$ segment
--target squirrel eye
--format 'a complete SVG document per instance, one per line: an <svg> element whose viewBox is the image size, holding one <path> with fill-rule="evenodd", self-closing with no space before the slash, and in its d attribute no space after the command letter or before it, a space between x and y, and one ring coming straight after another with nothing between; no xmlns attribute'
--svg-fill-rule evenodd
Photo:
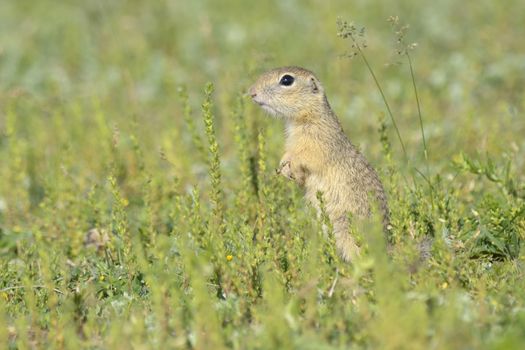
<svg viewBox="0 0 525 350"><path fill-rule="evenodd" d="M285 86L289 86L293 84L294 82L294 77L288 74L284 74L286 75L282 76L279 82L279 84Z"/></svg>

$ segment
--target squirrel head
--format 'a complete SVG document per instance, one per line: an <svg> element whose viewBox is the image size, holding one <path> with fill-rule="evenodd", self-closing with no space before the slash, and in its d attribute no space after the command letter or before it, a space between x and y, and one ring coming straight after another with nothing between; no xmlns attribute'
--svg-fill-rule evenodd
<svg viewBox="0 0 525 350"><path fill-rule="evenodd" d="M281 67L269 71L261 75L249 90L249 93L253 100L269 113L275 116L280 116L291 120L317 114L321 115L325 111L327 107L329 108L322 85L315 75L311 71L298 67Z"/></svg>

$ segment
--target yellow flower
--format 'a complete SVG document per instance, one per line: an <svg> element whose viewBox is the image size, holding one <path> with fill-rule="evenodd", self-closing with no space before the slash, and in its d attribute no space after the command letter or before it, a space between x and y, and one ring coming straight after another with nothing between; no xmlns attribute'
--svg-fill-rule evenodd
<svg viewBox="0 0 525 350"><path fill-rule="evenodd" d="M99 281L104 281L105 280L105 276L104 275L100 275L99 277Z"/></svg>
<svg viewBox="0 0 525 350"><path fill-rule="evenodd" d="M441 286L442 289L446 289L448 287L448 283L446 282L444 282Z"/></svg>
<svg viewBox="0 0 525 350"><path fill-rule="evenodd" d="M231 261L233 258L233 256L231 255L227 255L226 257L227 261Z"/></svg>

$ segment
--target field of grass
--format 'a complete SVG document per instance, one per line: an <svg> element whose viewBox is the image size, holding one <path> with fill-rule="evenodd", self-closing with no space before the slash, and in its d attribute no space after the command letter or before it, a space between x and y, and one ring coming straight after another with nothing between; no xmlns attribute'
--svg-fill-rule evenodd
<svg viewBox="0 0 525 350"><path fill-rule="evenodd" d="M455 1L214 1L101 1L4 0L0 2L0 349L179 349L522 349L525 339L525 4L524 0L459 2ZM303 201L301 189L273 172L283 152L283 121L269 117L245 96L246 90L263 70L284 65L299 65L316 72L349 137L376 167L387 189L392 213L394 248L389 256L377 223L358 223L352 228L366 251L350 265L338 259L331 236L322 234L325 220ZM338 37L338 18L355 23L360 52L350 38ZM404 146L406 154L371 72L375 75L389 105ZM418 250L428 241L430 257L422 259ZM399 15L397 30L386 19Z"/></svg>

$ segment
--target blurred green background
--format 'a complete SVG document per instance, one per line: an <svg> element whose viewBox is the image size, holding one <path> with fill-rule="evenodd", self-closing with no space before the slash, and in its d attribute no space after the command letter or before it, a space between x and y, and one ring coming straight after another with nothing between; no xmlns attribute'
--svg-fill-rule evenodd
<svg viewBox="0 0 525 350"><path fill-rule="evenodd" d="M497 153L523 147L524 122L522 116L525 78L525 50L521 39L524 35L525 5L522 1L482 1L463 3L452 1L401 1L389 2L367 1L270 1L258 2L236 1L88 1L2 1L0 9L0 85L3 105L19 106L20 101L35 108L28 118L44 120L54 107L66 105L72 100L84 102L95 98L111 110L108 119L122 124L135 117L144 131L162 135L165 128L179 123L180 106L175 89L182 85L188 86L193 104L198 107L202 87L207 80L216 83L217 114L220 123L227 125L229 117L227 107L237 94L244 92L259 72L272 67L286 65L304 66L316 72L324 83L330 100L355 142L368 148L377 143L367 133L375 127L384 107L368 73L360 61L340 58L348 49L348 43L336 37L336 19L340 17L366 27L367 54L393 104L400 127L413 156L418 155L419 136L412 89L406 65L385 67L390 63L399 61L394 49L395 38L386 19L394 14L410 26L407 40L419 44L413 53L416 77L419 86L433 164L448 162L450 156L459 151ZM88 113L81 120L92 119Z"/></svg>

